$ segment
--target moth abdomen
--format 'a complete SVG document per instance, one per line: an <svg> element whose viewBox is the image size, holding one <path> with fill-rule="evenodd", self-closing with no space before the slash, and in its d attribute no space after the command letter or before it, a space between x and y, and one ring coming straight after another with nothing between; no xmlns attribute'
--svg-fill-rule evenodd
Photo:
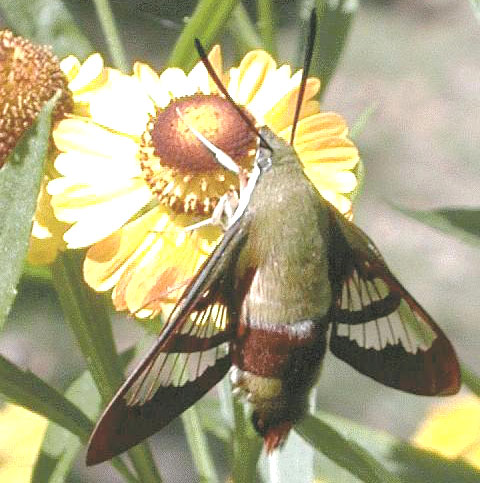
<svg viewBox="0 0 480 483"><path fill-rule="evenodd" d="M253 407L252 422L256 430L264 439L267 451L271 451L280 445L286 438L291 427L306 414L308 394L318 377L326 348L326 332L324 324L318 324L310 320L289 324L263 324L259 326L240 324L237 337L232 346L232 361L234 365L231 374L231 379L236 393L241 392Z"/></svg>

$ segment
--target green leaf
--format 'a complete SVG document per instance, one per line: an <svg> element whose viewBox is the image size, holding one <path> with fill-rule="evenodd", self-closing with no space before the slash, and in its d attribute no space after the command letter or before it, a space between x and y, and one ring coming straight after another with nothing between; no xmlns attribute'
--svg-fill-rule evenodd
<svg viewBox="0 0 480 483"><path fill-rule="evenodd" d="M43 442L33 473L32 482L40 482L59 483L64 482L70 471L78 452L81 448L82 444L79 438L67 430L55 423L51 422L48 427ZM89 372L85 372L69 387L65 393L65 397L70 401L82 409L86 416L93 420L98 417L101 407L101 398Z"/></svg>
<svg viewBox="0 0 480 483"><path fill-rule="evenodd" d="M109 313L104 296L93 291L83 282L82 267L83 255L81 251L77 252L70 250L59 255L52 266L52 277L64 313L74 334L97 387L105 404L111 399L120 385L123 381L123 372L116 352ZM161 481L147 442L143 442L127 451L134 467L143 483L153 482L157 483Z"/></svg>
<svg viewBox="0 0 480 483"><path fill-rule="evenodd" d="M21 35L36 43L51 45L55 53L61 58L71 54L83 59L93 50L90 43L80 30L61 0L31 0L27 1L9 0L0 0L0 6L7 24L17 35Z"/></svg>
<svg viewBox="0 0 480 483"><path fill-rule="evenodd" d="M272 0L256 0L257 6L258 26L262 40L266 50L270 52L275 58L276 54L276 49L275 30L276 26L275 17L275 10L272 5Z"/></svg>
<svg viewBox="0 0 480 483"><path fill-rule="evenodd" d="M386 481L401 481L411 483L423 483L427 482L444 483L474 483L480 481L480 472L470 465L459 459L451 460L429 451L418 448L409 443L383 432L375 430L343 418L322 412L318 412L319 417L340 434L350 443L354 444L364 452L368 451L369 457L381 462L390 472L392 479ZM343 475L346 477L339 479L339 473L328 472L326 476L320 466L318 476L334 483L350 483L359 482L358 477Z"/></svg>
<svg viewBox="0 0 480 483"><path fill-rule="evenodd" d="M463 364L461 364L462 381L476 396L480 397L480 377L478 376L472 371Z"/></svg>
<svg viewBox="0 0 480 483"><path fill-rule="evenodd" d="M0 172L0 270L2 274L0 278L0 328L2 327L16 295L16 288L23 269L24 260L27 253L32 223L42 176L44 164L48 151L51 125L51 114L59 95L59 93L44 105L36 121L20 140Z"/></svg>
<svg viewBox="0 0 480 483"><path fill-rule="evenodd" d="M113 14L108 0L93 0L96 8L97 16L100 22L113 64L118 69L127 72L129 68L126 58L126 55L121 41Z"/></svg>
<svg viewBox="0 0 480 483"><path fill-rule="evenodd" d="M192 458L196 468L198 477L201 482L205 482L214 483L219 481L210 452L208 442L195 406L192 406L186 411L181 416Z"/></svg>
<svg viewBox="0 0 480 483"><path fill-rule="evenodd" d="M319 451L323 453L341 467L346 469L352 474L356 476L362 481L369 483L378 483L387 482L392 483L401 481L400 479L388 471L381 463L376 460L364 449L355 442L346 438L330 425L312 415L307 415L307 417L295 427L297 433Z"/></svg>
<svg viewBox="0 0 480 483"><path fill-rule="evenodd" d="M399 211L408 216L447 234L455 237L465 242L478 247L480 244L480 209L476 208L445 208L426 211L413 210L393 205Z"/></svg>
<svg viewBox="0 0 480 483"><path fill-rule="evenodd" d="M207 51L210 48L219 34L226 25L229 17L238 0L224 0L220 2L217 0L200 0L197 4L192 16L189 18L185 27L176 43L172 53L168 61L168 65L177 67L187 70L191 69L198 60L198 54L195 49L194 44L194 39L199 38Z"/></svg>
<svg viewBox="0 0 480 483"><path fill-rule="evenodd" d="M240 2L235 8L230 19L227 24L227 29L232 36L235 42L237 56L239 55L243 55L249 51L255 49L264 48L263 42L258 35L253 25L246 9L242 3Z"/></svg>
<svg viewBox="0 0 480 483"><path fill-rule="evenodd" d="M82 446L81 440L76 436L67 430L53 422L50 422L47 429L33 473L32 482L38 482L59 483L64 482L70 471L77 455ZM90 420L97 420L102 407L100 395L89 372L86 371L72 383L64 394L66 398L80 408ZM127 365L135 355L136 345L122 353L121 360L123 365Z"/></svg>
<svg viewBox="0 0 480 483"><path fill-rule="evenodd" d="M310 71L312 76L318 76L321 80L320 98L324 93L330 80L336 69L345 45L352 21L358 7L358 0L315 0L315 4L317 8L318 24L313 57ZM302 9L301 13L304 26L303 31L305 36L306 28L305 24L307 23L312 9L307 7ZM313 2L308 0L304 3L310 7ZM299 45L303 45L305 41L303 38Z"/></svg>
<svg viewBox="0 0 480 483"><path fill-rule="evenodd" d="M0 355L0 392L3 394L11 401L43 416L65 428L85 441L86 441L94 425L83 412L61 394L37 376L29 371L24 371Z"/></svg>

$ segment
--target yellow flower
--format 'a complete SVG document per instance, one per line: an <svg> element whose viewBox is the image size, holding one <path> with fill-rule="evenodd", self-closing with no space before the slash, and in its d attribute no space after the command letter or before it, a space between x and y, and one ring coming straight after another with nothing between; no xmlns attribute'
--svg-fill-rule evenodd
<svg viewBox="0 0 480 483"><path fill-rule="evenodd" d="M422 448L436 452L448 458L461 458L480 470L480 399L473 396L466 397L462 396L454 399L454 403L451 402L447 405L443 405L434 409L420 427L414 438L415 444Z"/></svg>
<svg viewBox="0 0 480 483"><path fill-rule="evenodd" d="M46 187L49 180L58 176L54 169L51 159L47 160L46 173L42 181L32 228L29 250L27 259L29 263L36 265L53 263L59 250L64 250L66 245L63 239L63 235L69 225L56 219L51 204L51 197L47 192ZM104 67L102 57L98 54L93 54L82 64L75 56L70 56L62 60L59 66L64 75L68 90L73 98L73 104L67 112L71 112L75 115L89 115L89 101L101 93L107 82L107 71Z"/></svg>
<svg viewBox="0 0 480 483"><path fill-rule="evenodd" d="M208 227L186 232L184 227L210 215L220 196L237 183L236 177L216 164L211 155L192 133L189 125L194 127L243 167L251 168L256 140L234 108L221 96L202 63L198 63L190 73L171 67L159 75L145 64L135 63L133 75L129 76L110 69L107 84L102 93L89 101L89 113L61 121L54 132L55 144L61 152L54 164L61 176L48 184L56 218L73 225L63 236L69 248L89 247L84 266L85 281L98 292L113 289L112 297L116 308L141 315L156 313L165 302L173 302L184 285L212 249L220 234L219 228ZM307 173L323 195L344 213L350 212L351 204L345 195L356 187L356 179L352 171L358 161L357 149L347 137L347 126L341 117L333 113L322 113L314 97L319 89L319 79L309 78L294 144ZM218 46L209 53L210 62L233 98L258 125L267 125L282 138L289 140L301 76L300 71L292 75L289 65L278 66L268 53L260 50L249 52L237 67L223 71L221 53Z"/></svg>
<svg viewBox="0 0 480 483"><path fill-rule="evenodd" d="M19 406L8 404L0 410L0 481L5 482L26 483L30 482L34 463L35 463L46 429L48 421L44 418Z"/></svg>

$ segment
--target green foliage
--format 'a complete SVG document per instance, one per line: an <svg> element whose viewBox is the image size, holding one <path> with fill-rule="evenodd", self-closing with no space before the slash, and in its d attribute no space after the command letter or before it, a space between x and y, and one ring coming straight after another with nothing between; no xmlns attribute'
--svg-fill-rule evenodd
<svg viewBox="0 0 480 483"><path fill-rule="evenodd" d="M39 44L51 45L55 53L61 58L71 54L83 59L91 52L92 48L88 40L75 23L74 19L61 0L37 0L29 1L7 0L0 0L0 8L8 25L16 35L21 35Z"/></svg>
<svg viewBox="0 0 480 483"><path fill-rule="evenodd" d="M480 242L480 209L474 208L444 208L426 211L414 210L396 206L397 209L408 216L447 234L475 246L479 246Z"/></svg>
<svg viewBox="0 0 480 483"><path fill-rule="evenodd" d="M0 268L2 275L0 279L0 328L2 327L7 316L16 294L16 288L22 272L24 260L27 253L32 223L43 172L43 168L49 146L51 119L51 113L60 94L56 94L52 99L45 104L36 121L24 135L8 159L0 174Z"/></svg>

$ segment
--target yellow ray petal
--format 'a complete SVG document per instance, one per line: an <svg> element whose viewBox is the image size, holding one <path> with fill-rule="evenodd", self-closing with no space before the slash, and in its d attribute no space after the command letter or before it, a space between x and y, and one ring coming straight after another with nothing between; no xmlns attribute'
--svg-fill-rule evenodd
<svg viewBox="0 0 480 483"><path fill-rule="evenodd" d="M140 62L135 62L133 70L136 77L147 94L153 101L155 105L165 107L170 101L170 95L166 90L162 88L158 74L148 65Z"/></svg>
<svg viewBox="0 0 480 483"><path fill-rule="evenodd" d="M287 65L283 65L278 70L269 70L266 75L264 81L250 102L246 106L249 112L251 112L258 121L263 124L265 115L290 89L291 68Z"/></svg>
<svg viewBox="0 0 480 483"><path fill-rule="evenodd" d="M100 54L96 53L89 56L80 67L77 74L70 82L68 86L71 91L76 95L80 94L86 90L89 89L97 88L105 83L107 77L104 71L104 67L103 60Z"/></svg>
<svg viewBox="0 0 480 483"><path fill-rule="evenodd" d="M153 102L144 91L140 88L138 80L134 77L123 75L116 75L115 82L110 82L109 88L103 90L101 96L95 96L90 102L90 115L95 122L119 132L134 136L140 136L144 131L149 119L149 114L153 115L155 111Z"/></svg>
<svg viewBox="0 0 480 483"><path fill-rule="evenodd" d="M336 165L336 169L341 170L345 170L352 169L358 162L359 157L357 148L350 140L343 138L326 138L320 137L317 139L313 140L307 144L298 146L297 153L305 166L318 163L323 164L330 163Z"/></svg>
<svg viewBox="0 0 480 483"><path fill-rule="evenodd" d="M57 148L61 151L76 151L84 153L110 157L114 158L118 156L131 157L135 157L138 150L138 145L130 138L113 133L93 123L79 119L64 119L58 124L53 132L53 137Z"/></svg>
<svg viewBox="0 0 480 483"><path fill-rule="evenodd" d="M321 165L313 165L305 169L305 173L318 189L326 189L340 193L350 193L356 188L357 184L356 176L350 171L338 171L334 168Z"/></svg>
<svg viewBox="0 0 480 483"><path fill-rule="evenodd" d="M74 55L70 55L60 61L60 68L67 78L68 82L72 81L77 75L80 69L81 65L78 59Z"/></svg>
<svg viewBox="0 0 480 483"><path fill-rule="evenodd" d="M88 250L84 264L84 276L87 283L97 291L107 291L115 285L136 254L137 256L151 245L158 235L153 233L155 229L160 230L168 223L168 215L157 208L155 208L139 218L127 224L105 239L97 243Z"/></svg>
<svg viewBox="0 0 480 483"><path fill-rule="evenodd" d="M249 103L257 92L268 73L276 69L276 63L268 53L262 50L256 50L248 53L242 60L238 68L238 75L235 71L233 77L231 73L230 83L228 87L228 91L239 104L245 105Z"/></svg>
<svg viewBox="0 0 480 483"><path fill-rule="evenodd" d="M264 118L267 125L276 132L279 132L284 129L289 125L292 124L299 92L299 85L289 91L269 112L265 114ZM315 78L308 78L306 85L305 92L302 104L306 105L309 99L310 99L316 95L320 87L320 81ZM307 115L302 107L301 118L305 117Z"/></svg>
<svg viewBox="0 0 480 483"><path fill-rule="evenodd" d="M332 204L343 214L349 219L351 219L352 208L352 204L350 200L341 194L335 192L327 189L320 189L319 191L322 196L328 201Z"/></svg>
<svg viewBox="0 0 480 483"><path fill-rule="evenodd" d="M185 287L186 283L193 275L206 256L204 252L199 250L200 240L197 232L168 231L168 226L161 237L143 256L136 266L128 283L125 297L129 311L134 313L144 308L160 308L162 303L171 302L179 296Z"/></svg>
<svg viewBox="0 0 480 483"><path fill-rule="evenodd" d="M63 221L74 222L83 217L95 216L95 210L102 206L106 208L109 203L116 203L116 199L128 198L134 201L135 197L139 197L143 200L147 198L146 194L148 191L149 195L147 202L151 200L152 195L143 181L139 179L122 181L117 183L100 184L96 186L89 185L73 184L62 192L52 195L52 204L57 218ZM48 184L54 184L59 178ZM50 189L46 190L50 193Z"/></svg>
<svg viewBox="0 0 480 483"><path fill-rule="evenodd" d="M75 200L76 206L72 207L67 204L60 205L56 203L55 196L52 201L56 217L64 221L77 222L64 234L64 239L67 243L67 248L80 248L88 246L108 236L124 224L151 200L151 193L146 186L132 186L130 190L125 190L121 193L102 203L98 204L95 196L82 198Z"/></svg>
<svg viewBox="0 0 480 483"><path fill-rule="evenodd" d="M219 92L217 86L208 73L202 61L199 61L187 76L190 83L193 85L203 93L208 95L209 94ZM208 55L208 60L224 86L225 84L226 86L223 71L221 49L219 45L215 45Z"/></svg>
<svg viewBox="0 0 480 483"><path fill-rule="evenodd" d="M189 81L184 71L178 68L167 68L160 76L159 81L162 89L169 94L169 98L178 98L194 94L196 91L196 87L191 83ZM159 107L165 107L164 105Z"/></svg>
<svg viewBox="0 0 480 483"><path fill-rule="evenodd" d="M298 122L296 130L294 146L298 150L299 146L309 143L320 137L345 137L348 131L348 128L344 119L338 114L330 112L321 112L304 118ZM279 136L288 141L290 140L292 127L290 126L280 132Z"/></svg>
<svg viewBox="0 0 480 483"><path fill-rule="evenodd" d="M62 175L67 177L71 180L75 180L79 184L102 184L111 180L119 181L142 176L141 168L136 157L120 156L113 158L84 153L80 153L76 151L66 152L58 155L55 161L55 169Z"/></svg>

